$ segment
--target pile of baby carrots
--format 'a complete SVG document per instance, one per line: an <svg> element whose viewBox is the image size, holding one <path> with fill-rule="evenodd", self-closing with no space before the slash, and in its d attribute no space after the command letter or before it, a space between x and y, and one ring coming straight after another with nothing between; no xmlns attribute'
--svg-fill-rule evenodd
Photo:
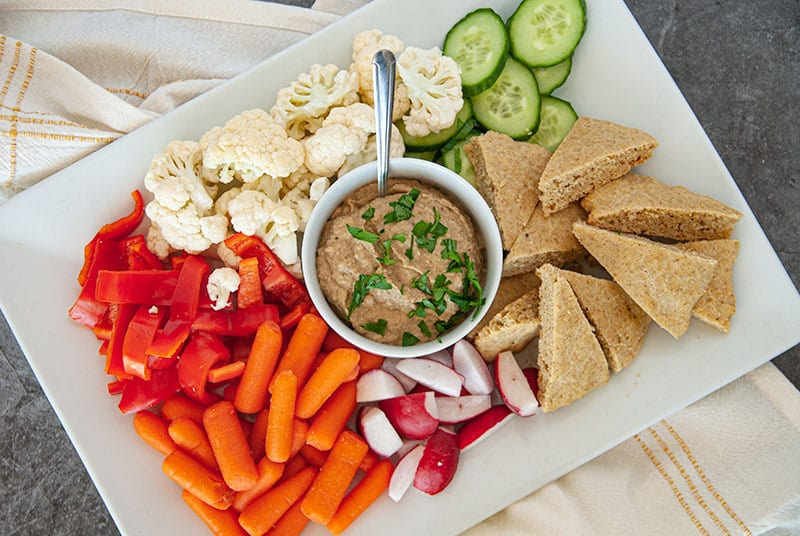
<svg viewBox="0 0 800 536"><path fill-rule="evenodd" d="M92 330L101 342L100 353L106 357L106 372L114 378L109 384L109 394L121 394L120 410L132 414L135 430L144 441L164 455L162 471L182 489L183 500L216 535L299 535L310 521L327 527L331 533L340 534L386 490L394 467L371 452L365 440L346 426L356 408L356 381L361 374L381 366L384 358L356 349L335 334L315 312L301 283L283 269L260 239L235 235L225 243L242 258L239 267L241 283L228 308L215 312L205 290L210 266L208 258L178 254L164 262L147 253L142 235L129 236L142 220L141 196L134 192L135 209L130 215L103 227L85 249L85 263L78 280L83 288L69 316Z"/></svg>

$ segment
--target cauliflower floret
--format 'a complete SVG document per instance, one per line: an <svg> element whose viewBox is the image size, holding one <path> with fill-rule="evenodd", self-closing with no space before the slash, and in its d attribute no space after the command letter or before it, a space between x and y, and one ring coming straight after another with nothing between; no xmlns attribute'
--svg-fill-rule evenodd
<svg viewBox="0 0 800 536"><path fill-rule="evenodd" d="M213 204L212 196L216 193L213 186L205 184L199 175L201 167L201 152L198 143L191 141L172 141L153 159L144 179L145 188L154 194L155 198L162 204L176 211L191 202L201 210L208 210Z"/></svg>
<svg viewBox="0 0 800 536"><path fill-rule="evenodd" d="M303 232L313 209L323 194L330 185L329 179L325 177L320 177L313 181L310 185L306 182L301 183L291 190L281 199L281 203L291 208L297 216L298 220L298 231Z"/></svg>
<svg viewBox="0 0 800 536"><path fill-rule="evenodd" d="M222 183L229 183L235 178L247 183L256 181L263 175L279 178L287 177L303 163L304 154L302 145L296 140L288 136L285 129L272 118L264 109L253 109L241 113L230 120L222 127L214 127L202 136L199 142L204 167L217 173Z"/></svg>
<svg viewBox="0 0 800 536"><path fill-rule="evenodd" d="M152 223L157 225L164 240L173 248L177 250L183 250L191 254L198 254L203 252L211 246L223 240L227 235L228 221L224 216L217 214L206 215L199 213L195 205L190 204L178 210L172 209L158 202L158 200L153 200L146 206L145 211Z"/></svg>
<svg viewBox="0 0 800 536"><path fill-rule="evenodd" d="M270 222L266 225L266 230L257 234L281 260L286 265L295 263L298 259L297 248L297 238L296 234L299 230L299 225L298 216L292 208L282 205L277 205L270 215Z"/></svg>
<svg viewBox="0 0 800 536"><path fill-rule="evenodd" d="M344 163L338 170L337 177L340 177L351 170L362 165L377 160L377 140L375 134L369 136L368 140L364 148L360 151L351 154L347 156ZM393 124L391 127L390 154L390 158L402 157L405 151L405 146L399 129Z"/></svg>
<svg viewBox="0 0 800 536"><path fill-rule="evenodd" d="M305 166L311 172L321 176L329 177L334 175L344 163L348 155L362 151L366 145L370 134L375 133L375 122L374 111L371 106L361 103L356 103L345 107L341 107L333 109L323 123L322 127L313 135L303 141L305 149Z"/></svg>
<svg viewBox="0 0 800 536"><path fill-rule="evenodd" d="M451 126L454 122L456 115L463 105L461 80L458 67L453 59L443 55L437 47L427 50L409 46L398 58L398 70L401 78L408 88L411 107L408 114L403 117L405 127L408 133L416 137L424 136Z"/></svg>
<svg viewBox="0 0 800 536"><path fill-rule="evenodd" d="M271 219L271 214L276 207L276 203L264 193L257 190L243 190L229 201L227 211L230 216L230 220L234 230L251 236L262 230Z"/></svg>
<svg viewBox="0 0 800 536"><path fill-rule="evenodd" d="M275 201L279 199L283 184L282 180L265 175L255 182L243 184L241 191L250 190L255 190L263 193L272 200Z"/></svg>
<svg viewBox="0 0 800 536"><path fill-rule="evenodd" d="M260 236L285 265L296 262L297 256L296 232L299 228L299 220L297 215L292 208L269 198L265 193L257 190L242 190L227 203L227 212L234 230L251 236Z"/></svg>
<svg viewBox="0 0 800 536"><path fill-rule="evenodd" d="M396 55L400 54L405 46L403 42L395 36L388 34L384 35L381 31L374 29L361 32L355 36L352 46L353 50L352 55L353 62L349 71L358 74L358 91L362 98L362 102L369 104L374 104L373 74L373 56L380 50L389 50ZM410 109L410 102L407 88L400 78L396 76L393 106L393 121L399 120Z"/></svg>
<svg viewBox="0 0 800 536"><path fill-rule="evenodd" d="M158 224L152 221L147 231L146 240L147 248L158 257L162 260L166 260L172 251L170 245L164 237Z"/></svg>
<svg viewBox="0 0 800 536"><path fill-rule="evenodd" d="M237 255L229 248L227 246L224 241L218 244L216 250L218 258L228 267L235 269L238 269L239 263L242 259Z"/></svg>
<svg viewBox="0 0 800 536"><path fill-rule="evenodd" d="M213 270L208 279L207 288L208 295L213 303L211 307L215 310L220 310L230 305L230 294L238 290L240 282L240 277L236 270L228 267L221 267Z"/></svg>
<svg viewBox="0 0 800 536"><path fill-rule="evenodd" d="M310 71L302 74L291 85L280 90L277 95L276 103L270 110L271 116L284 127L289 135L298 140L303 138L309 133L314 133L322 124L323 119L330 109L336 106L345 106L358 101L358 75L338 68L335 64L322 65L316 64L311 66Z"/></svg>

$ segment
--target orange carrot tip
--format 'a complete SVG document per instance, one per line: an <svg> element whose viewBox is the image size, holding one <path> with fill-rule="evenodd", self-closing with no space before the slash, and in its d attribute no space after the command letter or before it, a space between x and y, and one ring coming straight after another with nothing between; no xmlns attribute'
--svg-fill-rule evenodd
<svg viewBox="0 0 800 536"><path fill-rule="evenodd" d="M179 449L166 456L162 464L162 471L182 488L195 496L206 504L219 510L223 510L229 508L233 501L234 491L229 488L218 473L209 469L186 453Z"/></svg>
<svg viewBox="0 0 800 536"><path fill-rule="evenodd" d="M359 352L353 349L341 348L329 353L307 381L299 395L295 412L298 417L307 419L313 416L340 385L352 377L353 371L357 369L360 356Z"/></svg>
<svg viewBox="0 0 800 536"><path fill-rule="evenodd" d="M162 405L161 412L162 417L170 422L181 417L186 417L191 419L197 423L202 425L202 418L205 407L182 394L176 393L168 398Z"/></svg>
<svg viewBox="0 0 800 536"><path fill-rule="evenodd" d="M247 533L242 529L238 522L238 516L232 509L220 510L208 505L186 490L182 490L182 498L184 501L206 525L215 536L246 536Z"/></svg>
<svg viewBox="0 0 800 536"><path fill-rule="evenodd" d="M269 320L264 322L259 326L234 398L234 404L237 410L250 414L259 412L266 404L268 393L267 388L271 381L281 352L283 336L280 327L273 321Z"/></svg>
<svg viewBox="0 0 800 536"><path fill-rule="evenodd" d="M280 479L283 475L285 470L284 464L272 462L264 456L258 462L257 467L259 476L256 485L249 490L237 492L234 497L232 505L234 510L241 512L255 499L273 487Z"/></svg>
<svg viewBox="0 0 800 536"><path fill-rule="evenodd" d="M137 434L148 444L166 456L178 448L168 433L168 426L165 421L150 411L145 410L137 412L134 416L133 421L134 428Z"/></svg>
<svg viewBox="0 0 800 536"><path fill-rule="evenodd" d="M239 524L252 536L262 535L267 532L306 492L317 474L317 469L307 467L288 479L272 488L250 503L239 516Z"/></svg>
<svg viewBox="0 0 800 536"><path fill-rule="evenodd" d="M206 466L216 471L219 469L208 439L203 427L199 425L191 419L186 417L182 417L174 420L169 426L168 429L169 436L175 443L201 462Z"/></svg>
<svg viewBox="0 0 800 536"><path fill-rule="evenodd" d="M387 458L376 463L361 480L345 497L327 527L332 534L340 534L347 528L376 500L388 489L393 470L393 466Z"/></svg>
<svg viewBox="0 0 800 536"><path fill-rule="evenodd" d="M217 462L224 480L229 487L236 491L242 491L252 488L258 480L258 472L250 451L247 439L238 415L232 403L228 401L221 401L211 406L204 411L203 423L215 458Z"/></svg>

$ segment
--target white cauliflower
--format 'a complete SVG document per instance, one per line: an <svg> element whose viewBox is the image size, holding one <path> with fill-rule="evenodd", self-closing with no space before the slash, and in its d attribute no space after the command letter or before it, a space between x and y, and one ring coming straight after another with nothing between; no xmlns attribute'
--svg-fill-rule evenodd
<svg viewBox="0 0 800 536"><path fill-rule="evenodd" d="M377 140L375 134L369 136L368 140L365 146L361 151L355 152L347 156L344 163L338 170L337 176L340 177L351 170L362 165L377 160ZM389 158L402 157L405 151L405 146L399 129L392 123L391 130L390 151Z"/></svg>
<svg viewBox="0 0 800 536"><path fill-rule="evenodd" d="M344 163L348 155L363 151L368 141L369 136L375 132L375 121L374 110L371 106L361 103L356 103L348 106L333 109L315 134L307 138L303 142L305 149L305 166L311 172L321 176L330 177L334 175Z"/></svg>
<svg viewBox="0 0 800 536"><path fill-rule="evenodd" d="M352 46L353 50L352 55L353 62L350 67L350 71L358 75L358 90L363 102L374 105L373 70L372 64L375 53L381 50L389 50L396 55L400 54L405 46L402 40L393 35L385 34L376 29L361 32L355 36ZM411 104L409 100L408 91L400 77L396 77L393 107L393 121L399 120L409 109Z"/></svg>
<svg viewBox="0 0 800 536"><path fill-rule="evenodd" d="M418 137L441 131L454 123L456 115L463 105L461 81L458 66L452 58L445 56L437 47L427 50L408 46L398 59L398 69L400 77L407 87L411 106L408 114L403 117L405 128L410 135Z"/></svg>
<svg viewBox="0 0 800 536"><path fill-rule="evenodd" d="M162 152L154 157L144 179L145 188L152 193L164 205L176 211L190 203L202 210L208 210L213 203L212 195L216 193L215 186L204 183L199 174L201 167L201 152L198 143L191 141L171 141Z"/></svg>
<svg viewBox="0 0 800 536"><path fill-rule="evenodd" d="M298 247L296 234L299 230L299 223L298 216L292 208L281 204L272 211L270 219L264 232L259 232L258 235L282 261L286 265L295 264L298 260Z"/></svg>
<svg viewBox="0 0 800 536"><path fill-rule="evenodd" d="M276 102L270 111L271 116L284 127L291 137L299 140L318 129L331 108L338 106L344 106L357 102L359 82L357 74L342 70L332 63L327 65L313 64L308 73L303 73L288 87L283 88L278 92Z"/></svg>
<svg viewBox="0 0 800 536"><path fill-rule="evenodd" d="M283 204L289 207L294 211L298 218L298 231L303 232L313 209L323 194L330 185L329 179L325 177L321 177L314 180L310 185L304 181L288 192L281 200Z"/></svg>
<svg viewBox="0 0 800 536"><path fill-rule="evenodd" d="M162 260L166 260L172 251L170 245L164 237L159 226L156 222L151 222L147 232L146 238L147 248L158 257Z"/></svg>
<svg viewBox="0 0 800 536"><path fill-rule="evenodd" d="M257 181L264 175L276 178L286 177L296 170L303 162L304 153L301 143L288 136L285 129L263 109L252 109L241 113L230 120L222 127L215 127L203 135L199 142L202 153L203 167L217 174L221 183L228 183L236 179L246 183Z"/></svg>
<svg viewBox="0 0 800 536"><path fill-rule="evenodd" d="M225 239L228 229L228 221L224 216L212 213L206 214L200 212L196 206L190 203L178 210L171 209L155 199L145 207L146 215L159 229L164 240L175 250L183 250L191 254L198 254L203 252L211 246Z"/></svg>
<svg viewBox="0 0 800 536"><path fill-rule="evenodd" d="M239 263L242 259L237 255L229 248L227 246L224 241L218 244L216 250L217 256L226 266L234 269L238 269Z"/></svg>
<svg viewBox="0 0 800 536"><path fill-rule="evenodd" d="M212 302L212 308L215 310L220 310L230 305L230 294L238 290L240 283L240 277L236 270L228 267L221 267L213 270L209 276L207 284L207 292Z"/></svg>

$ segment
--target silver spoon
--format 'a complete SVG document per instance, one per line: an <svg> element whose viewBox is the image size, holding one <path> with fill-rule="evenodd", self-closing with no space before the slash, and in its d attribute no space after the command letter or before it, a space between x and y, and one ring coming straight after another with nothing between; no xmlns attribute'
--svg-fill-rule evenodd
<svg viewBox="0 0 800 536"><path fill-rule="evenodd" d="M376 123L377 160L378 170L378 197L386 195L388 184L388 175L394 93L395 87L395 66L396 62L394 54L388 50L380 50L373 56L373 80Z"/></svg>

